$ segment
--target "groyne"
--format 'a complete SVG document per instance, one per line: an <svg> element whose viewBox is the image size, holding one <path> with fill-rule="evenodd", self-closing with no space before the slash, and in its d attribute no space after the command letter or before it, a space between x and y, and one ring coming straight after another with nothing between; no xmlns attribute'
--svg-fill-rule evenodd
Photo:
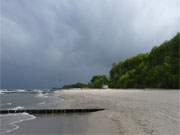
<svg viewBox="0 0 180 135"><path fill-rule="evenodd" d="M27 109L11 110L0 110L0 114L4 114L15 113L23 113L25 112L31 114L46 114L61 113L83 113L94 112L103 110L105 109L97 108L90 108L88 109Z"/></svg>

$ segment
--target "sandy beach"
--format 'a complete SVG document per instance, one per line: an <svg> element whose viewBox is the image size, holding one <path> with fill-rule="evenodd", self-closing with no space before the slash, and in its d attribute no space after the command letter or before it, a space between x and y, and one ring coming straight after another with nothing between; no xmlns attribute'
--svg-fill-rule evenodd
<svg viewBox="0 0 180 135"><path fill-rule="evenodd" d="M95 90L77 89L75 90L67 90L59 91L55 92L55 95L60 97L64 99L63 106L61 104L60 108L105 108L104 111L95 112L88 115L88 127L85 134L108 134L131 135L180 135L180 91L178 90L133 90Z"/></svg>
<svg viewBox="0 0 180 135"><path fill-rule="evenodd" d="M96 89L73 89L71 90L63 90L55 91L52 96L55 97L56 108L61 109L76 109L99 108L104 108L104 110L102 111L87 113L57 114L51 114L35 115L36 118L32 120L21 122L16 124L19 128L14 131L3 135L45 135L101 135L180 135L180 90L150 90L152 89L138 90L134 89L130 90L126 90ZM46 104L50 103L55 100L45 100ZM9 124L7 125L11 127L16 125ZM4 122L6 123L6 119Z"/></svg>

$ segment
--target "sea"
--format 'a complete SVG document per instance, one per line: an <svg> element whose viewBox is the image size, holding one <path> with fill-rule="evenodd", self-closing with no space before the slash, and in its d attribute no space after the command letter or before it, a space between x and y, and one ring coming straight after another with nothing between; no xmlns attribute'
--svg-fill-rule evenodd
<svg viewBox="0 0 180 135"><path fill-rule="evenodd" d="M64 132L64 133L71 132L73 133L75 129L78 129L78 127L74 128L72 121L73 119L76 123L83 118L79 115L70 115L72 116L66 115L45 115L47 116L39 115L34 115L26 113L15 113L13 114L0 114L0 135L9 134L41 134L56 134ZM25 89L27 90L21 89L0 89L0 109L3 110L14 109L12 110L25 109L47 109L61 107L60 105L63 104L64 99L62 98L56 97L53 90L49 89ZM80 130L84 125L81 121L82 125L78 125ZM69 127L69 129L65 128ZM36 126L34 125L39 124Z"/></svg>

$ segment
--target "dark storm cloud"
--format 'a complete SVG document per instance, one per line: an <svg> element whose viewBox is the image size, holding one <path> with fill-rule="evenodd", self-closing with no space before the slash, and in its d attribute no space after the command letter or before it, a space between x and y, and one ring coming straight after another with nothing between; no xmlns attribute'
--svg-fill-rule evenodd
<svg viewBox="0 0 180 135"><path fill-rule="evenodd" d="M2 39L1 46L1 50L2 86L5 87L21 88L42 87L51 87L73 82L80 81L87 82L93 74L107 73L113 63L138 53L148 51L152 46L157 45L167 39L171 38L176 32L180 31L180 4L179 0L158 0L119 0L80 0L76 1L70 0L1 0L1 12L0 16L2 29L0 35Z"/></svg>

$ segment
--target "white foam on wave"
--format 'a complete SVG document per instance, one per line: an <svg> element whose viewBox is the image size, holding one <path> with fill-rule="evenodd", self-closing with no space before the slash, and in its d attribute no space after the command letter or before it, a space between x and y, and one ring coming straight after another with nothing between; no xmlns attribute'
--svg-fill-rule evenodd
<svg viewBox="0 0 180 135"><path fill-rule="evenodd" d="M9 102L9 103L0 104L1 106L8 105L9 106L13 104Z"/></svg>
<svg viewBox="0 0 180 135"><path fill-rule="evenodd" d="M9 91L6 89L0 89L0 91Z"/></svg>
<svg viewBox="0 0 180 135"><path fill-rule="evenodd" d="M17 117L22 117L23 119L18 120L8 123L8 125L10 125L14 128L8 129L7 128L4 132L4 129L0 129L0 133L9 133L14 131L18 129L19 127L19 126L15 124L17 124L25 121L32 120L36 118L34 115L30 115L30 114L24 112L24 113L11 114L1 115L0 114L0 118L3 117L10 117L8 116Z"/></svg>
<svg viewBox="0 0 180 135"><path fill-rule="evenodd" d="M44 91L41 89L34 89L31 91L38 93L42 93Z"/></svg>
<svg viewBox="0 0 180 135"><path fill-rule="evenodd" d="M7 89L0 89L0 95L6 94L4 93L8 91Z"/></svg>
<svg viewBox="0 0 180 135"><path fill-rule="evenodd" d="M21 106L17 106L17 107L12 108L12 110L18 110L23 109L25 108Z"/></svg>
<svg viewBox="0 0 180 135"><path fill-rule="evenodd" d="M4 89L0 89L0 94L13 93L23 93L27 91L23 89L10 89L12 90Z"/></svg>
<svg viewBox="0 0 180 135"><path fill-rule="evenodd" d="M18 89L15 91L20 92L25 92L25 90L23 89Z"/></svg>
<svg viewBox="0 0 180 135"><path fill-rule="evenodd" d="M38 105L45 105L47 103L44 101L37 104Z"/></svg>
<svg viewBox="0 0 180 135"><path fill-rule="evenodd" d="M38 92L39 93L35 96L37 97L44 98L48 98L48 93Z"/></svg>

